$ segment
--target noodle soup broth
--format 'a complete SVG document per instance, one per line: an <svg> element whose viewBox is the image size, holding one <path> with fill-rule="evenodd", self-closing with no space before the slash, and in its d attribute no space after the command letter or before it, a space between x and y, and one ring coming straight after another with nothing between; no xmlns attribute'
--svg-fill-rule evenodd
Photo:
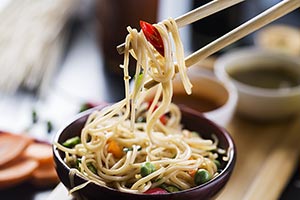
<svg viewBox="0 0 300 200"><path fill-rule="evenodd" d="M291 117L300 112L300 62L299 58L279 53L253 48L245 48L232 51L225 54L218 59L215 65L215 71L218 78L224 82L232 82L237 87L239 98L237 109L238 113L245 117L260 121L269 120L276 120Z"/></svg>

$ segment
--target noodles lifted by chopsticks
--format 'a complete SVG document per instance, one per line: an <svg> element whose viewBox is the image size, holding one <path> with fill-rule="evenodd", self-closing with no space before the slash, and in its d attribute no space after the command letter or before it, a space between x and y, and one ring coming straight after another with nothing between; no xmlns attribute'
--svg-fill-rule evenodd
<svg viewBox="0 0 300 200"><path fill-rule="evenodd" d="M56 144L59 149L65 152L65 160L68 165L79 170L75 173L79 173L90 181L126 192L137 193L143 193L151 188L172 186L178 190L182 190L190 188L201 183L195 177L200 169L205 169L210 179L217 174L218 164L218 155L217 140L209 140L201 138L197 133L183 129L180 123L181 113L178 107L171 103L173 93L172 82L175 72L175 62L177 63L179 72L186 91L190 95L192 86L187 76L184 58L184 52L177 26L173 19L169 19L155 26L162 38L164 47L164 57L160 55L146 39L142 31L139 32L135 29L128 27L128 34L126 38L125 47L124 62L121 66L124 70L125 92L125 99L101 110L93 112L89 117L82 131L79 144L71 146ZM137 60L134 89L130 92L128 68L130 54ZM151 79L161 83L154 87L149 89L144 89L144 83ZM146 100L149 94L155 92L154 98L150 101ZM81 189L77 186L71 191ZM171 51L174 47L175 52Z"/></svg>

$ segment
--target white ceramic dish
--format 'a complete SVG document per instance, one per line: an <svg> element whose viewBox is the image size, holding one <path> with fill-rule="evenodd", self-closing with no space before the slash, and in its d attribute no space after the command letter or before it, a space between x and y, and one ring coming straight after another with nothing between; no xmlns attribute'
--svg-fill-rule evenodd
<svg viewBox="0 0 300 200"><path fill-rule="evenodd" d="M296 73L300 75L300 62L299 58L294 57L278 53L271 52L255 48L242 48L244 49L239 49L229 52L218 58L215 64L215 74L220 80L226 83L231 82L237 87L239 98L237 109L238 112L245 116L260 120L269 120L278 119L290 116L300 112L300 86L282 89L266 89L247 85L233 79L228 73L230 71L238 68L262 66L268 63L269 66L275 66L280 64Z"/></svg>

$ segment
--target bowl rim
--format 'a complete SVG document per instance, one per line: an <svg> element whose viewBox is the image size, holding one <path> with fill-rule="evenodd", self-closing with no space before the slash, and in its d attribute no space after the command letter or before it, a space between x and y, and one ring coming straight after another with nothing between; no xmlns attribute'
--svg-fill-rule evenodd
<svg viewBox="0 0 300 200"><path fill-rule="evenodd" d="M229 75L226 70L227 64L233 62L233 60L241 60L241 58L266 57L266 59L274 58L274 59L286 61L300 66L300 59L298 59L294 56L276 52L266 50L255 47L241 47L226 53L218 58L215 63L214 67L217 78L225 82L231 82L235 85L239 91L244 93L253 95L254 96L271 97L275 98L280 97L290 97L300 95L300 85L294 87L281 89L271 89L263 88L252 86L236 80ZM300 75L300 68L299 73Z"/></svg>
<svg viewBox="0 0 300 200"><path fill-rule="evenodd" d="M218 180L220 181L221 178L231 174L234 168L237 156L236 146L232 137L226 129L206 117L201 113L190 108L183 108L189 114L195 115L200 117L204 120L211 126L218 128L226 140L226 143L228 143L228 150L227 154L226 154L229 158L226 165L219 175L213 178L207 182L198 186L176 192L163 194L154 194L132 193L122 192L116 189L105 186L92 182L89 183L94 185L102 187L111 191L111 192L124 193L131 195L148 196L165 196L177 194L182 194L200 189L206 187L210 184ZM111 104L104 104L93 108L89 109L78 114L65 123L56 133L54 136L52 144L52 149L55 160L57 159L62 166L67 170L70 171L70 167L65 163L59 153L59 150L54 143L58 142L60 137L64 130L70 126L78 120L86 116L96 110L102 109ZM85 181L89 181L84 176L78 175L76 172L76 176ZM55 165L57 168L56 164Z"/></svg>
<svg viewBox="0 0 300 200"><path fill-rule="evenodd" d="M219 86L227 93L227 97L224 103L212 110L204 112L202 112L204 116L222 126L226 126L230 120L226 121L226 120L219 121L220 115L227 116L229 120L230 119L232 114L235 112L237 103L238 101L238 93L237 89L233 83L228 81L224 82L217 78L213 71L207 69L201 68L194 66L197 68L193 68L188 71L188 76L191 81L196 78L197 79L202 78L200 79L204 79L204 84L208 81L214 84ZM192 94L193 92L193 87L192 89ZM173 92L174 94L175 96L175 92ZM204 86L199 86L202 87Z"/></svg>

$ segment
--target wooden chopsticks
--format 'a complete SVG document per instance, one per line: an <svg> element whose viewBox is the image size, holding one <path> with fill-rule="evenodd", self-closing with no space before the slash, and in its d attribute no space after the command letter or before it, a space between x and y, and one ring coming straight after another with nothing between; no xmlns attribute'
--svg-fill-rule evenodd
<svg viewBox="0 0 300 200"><path fill-rule="evenodd" d="M179 28L187 25L204 18L215 13L232 6L244 1L245 0L214 0L210 2L187 13L175 19L176 24ZM117 46L117 50L119 54L125 53L124 52L125 45L124 43Z"/></svg>
<svg viewBox="0 0 300 200"><path fill-rule="evenodd" d="M187 67L191 66L204 59L223 48L229 45L242 38L264 26L283 16L300 7L300 0L284 0L279 3L266 10L260 14L239 26L221 37L205 46L187 57L186 56L185 63ZM145 84L145 88L150 88L158 83L153 80L151 80Z"/></svg>

